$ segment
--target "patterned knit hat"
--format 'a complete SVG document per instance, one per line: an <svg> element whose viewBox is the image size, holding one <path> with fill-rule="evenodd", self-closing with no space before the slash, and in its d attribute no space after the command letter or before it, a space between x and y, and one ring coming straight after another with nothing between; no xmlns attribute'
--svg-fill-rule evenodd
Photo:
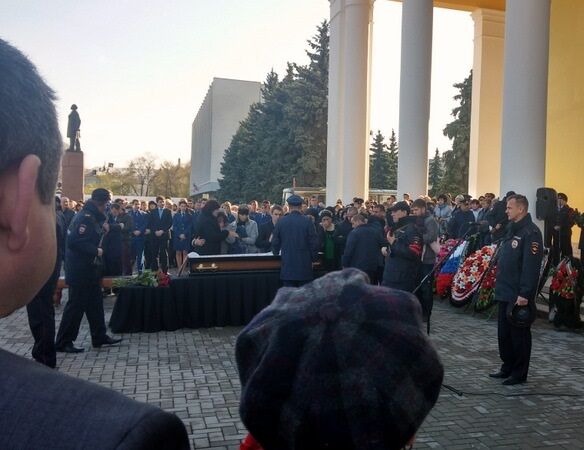
<svg viewBox="0 0 584 450"><path fill-rule="evenodd" d="M437 400L443 376L443 369L436 352L422 330L420 305L414 296L405 292L368 284L367 276L355 268L328 274L299 289L281 288L272 304L259 313L237 338L236 356L242 387L240 413L244 424L265 450L302 449L362 449L400 449L412 437Z"/></svg>

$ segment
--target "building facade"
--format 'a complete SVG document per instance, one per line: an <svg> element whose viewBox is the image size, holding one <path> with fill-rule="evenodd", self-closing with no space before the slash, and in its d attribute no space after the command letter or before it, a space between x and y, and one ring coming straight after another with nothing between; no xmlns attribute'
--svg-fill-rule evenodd
<svg viewBox="0 0 584 450"><path fill-rule="evenodd" d="M568 194L572 206L584 209L584 190L580 188L580 168L584 166L584 58L584 0L402 0L402 33L401 52L398 191L418 196L427 192L428 130L430 99L433 9L439 7L470 11L475 25L469 180L468 192L476 196L486 192L502 195L511 190L525 194L534 207L537 188L547 186ZM373 0L330 0L330 53L329 106L329 126L328 135L327 204L340 196L344 200L365 194L367 182L368 115ZM352 178L341 176L344 167L351 167Z"/></svg>
<svg viewBox="0 0 584 450"><path fill-rule="evenodd" d="M220 170L225 151L230 144L233 136L237 130L241 121L247 116L251 105L261 100L261 83L257 82L220 78L214 78L201 105L192 125L191 167L191 194L200 194L214 192L219 189Z"/></svg>

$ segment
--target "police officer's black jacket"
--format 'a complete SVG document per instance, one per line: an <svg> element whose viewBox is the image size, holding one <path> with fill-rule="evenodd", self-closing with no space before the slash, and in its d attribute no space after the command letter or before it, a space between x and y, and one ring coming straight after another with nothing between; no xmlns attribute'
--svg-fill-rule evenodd
<svg viewBox="0 0 584 450"><path fill-rule="evenodd" d="M85 285L99 282L99 275L94 264L94 260L98 253L98 246L103 232L102 226L107 217L100 212L94 202L89 199L84 207L72 220L67 232L66 245L66 259L65 257L66 280L69 285Z"/></svg>
<svg viewBox="0 0 584 450"><path fill-rule="evenodd" d="M422 239L422 231L416 224L416 218L412 216L401 218L396 225L394 233L395 241L389 245L389 253L386 259L383 277L383 285L411 292L415 288L421 263L421 255L423 246Z"/></svg>
<svg viewBox="0 0 584 450"><path fill-rule="evenodd" d="M497 272L495 292L495 299L504 302L516 302L518 295L531 301L535 299L538 285L543 254L542 234L538 227L532 222L531 215L527 214L524 218L517 222L509 222L507 229L507 235L501 243L501 247L498 253Z"/></svg>

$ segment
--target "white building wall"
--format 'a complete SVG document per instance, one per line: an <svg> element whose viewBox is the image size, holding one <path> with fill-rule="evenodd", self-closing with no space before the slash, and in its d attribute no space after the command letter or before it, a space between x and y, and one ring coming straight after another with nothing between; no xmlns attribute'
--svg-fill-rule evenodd
<svg viewBox="0 0 584 450"><path fill-rule="evenodd" d="M192 163L191 180L191 193L197 193L213 192L219 189L219 184L217 180L221 178L220 170L225 151L230 144L233 136L239 127L239 123L247 117L251 104L261 101L261 83L257 82L219 78L214 78L205 98L193 123L192 130L192 148L191 159ZM197 191L193 192L193 184L197 186Z"/></svg>

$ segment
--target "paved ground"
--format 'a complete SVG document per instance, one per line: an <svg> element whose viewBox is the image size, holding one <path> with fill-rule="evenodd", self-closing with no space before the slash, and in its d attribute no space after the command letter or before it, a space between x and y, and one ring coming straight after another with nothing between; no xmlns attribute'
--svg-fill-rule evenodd
<svg viewBox="0 0 584 450"><path fill-rule="evenodd" d="M584 448L584 336L570 333L557 333L540 319L534 328L534 347L529 384L521 386L507 387L487 377L487 373L497 369L499 363L496 344L496 322L454 309L446 303L436 303L433 319L432 339L437 347L445 365L445 384L453 389L444 388L436 406L419 432L415 448L469 449L474 448L528 449L546 447L573 449ZM143 334L126 334L122 346L76 355L59 355L58 362L61 371L117 390L133 398L154 404L177 414L186 424L194 449L237 449L245 430L238 418L238 402L239 386L233 352L234 340L240 328L224 328ZM0 321L0 347L22 355L30 355L31 341L24 309ZM90 349L90 338L85 320L77 344ZM109 317L113 301L112 296L106 300L106 310Z"/></svg>

